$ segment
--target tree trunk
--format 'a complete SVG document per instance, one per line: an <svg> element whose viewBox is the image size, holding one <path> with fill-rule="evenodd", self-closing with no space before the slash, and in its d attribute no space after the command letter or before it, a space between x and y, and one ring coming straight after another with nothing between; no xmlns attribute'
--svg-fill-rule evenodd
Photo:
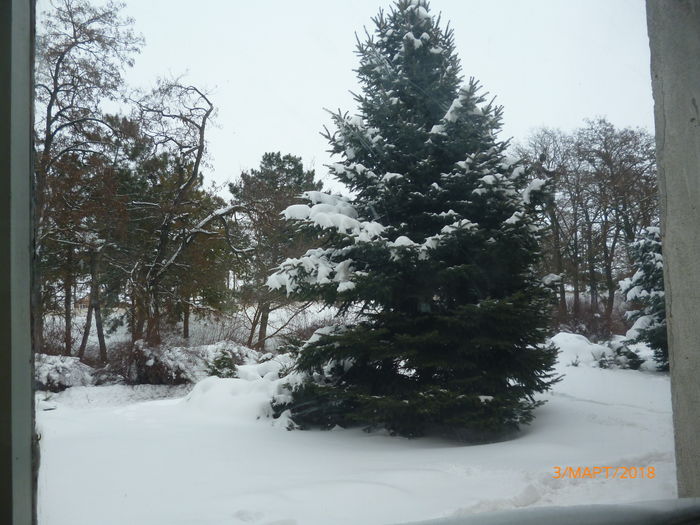
<svg viewBox="0 0 700 525"><path fill-rule="evenodd" d="M572 316L575 321L579 323L581 316L581 296L580 298L581 290L580 265L577 243L574 247L575 252L571 262L572 264L572 271L571 269L572 276L573 298Z"/></svg>
<svg viewBox="0 0 700 525"><path fill-rule="evenodd" d="M149 346L156 347L160 345L162 341L160 333L160 313L158 299L158 283L154 282L149 285L149 288L147 294L147 300L148 302L146 310L146 342Z"/></svg>
<svg viewBox="0 0 700 525"><path fill-rule="evenodd" d="M90 257L91 281L91 302L93 311L95 318L95 325L97 333L99 346L99 360L105 365L108 359L106 345L104 337L101 312L100 305L98 276L99 272L99 253L92 250Z"/></svg>
<svg viewBox="0 0 700 525"><path fill-rule="evenodd" d="M556 215L556 210L553 203L549 205L549 213L552 226L553 241L554 247L554 256L555 270L560 277L558 289L558 319L559 323L565 323L568 319L568 313L567 309L565 288L563 276L564 272L561 242L561 230Z"/></svg>
<svg viewBox="0 0 700 525"><path fill-rule="evenodd" d="M44 353L44 315L43 292L43 275L44 271L42 263L43 245L41 224L45 205L45 176L41 161L34 172L33 183L33 205L32 222L33 244L32 272L30 290L32 345L34 353ZM47 152L43 151L42 163L47 156Z"/></svg>
<svg viewBox="0 0 700 525"><path fill-rule="evenodd" d="M588 276L588 283L590 298L589 310L590 316L591 330L593 334L598 335L598 287L595 262L595 253L593 243L593 236L592 225L589 221L586 234L587 235L586 244L587 252L586 257L586 261Z"/></svg>
<svg viewBox="0 0 700 525"><path fill-rule="evenodd" d="M43 297L43 292L41 282L41 272L39 268L40 265L37 257L35 258L32 265L33 266L31 288L30 292L32 336L32 343L33 351L37 353L43 353L44 349L44 339L43 334L44 330Z"/></svg>
<svg viewBox="0 0 700 525"><path fill-rule="evenodd" d="M95 320L95 324L98 337L99 347L99 358L101 363L106 364L108 360L106 345L104 337L102 321L101 312L99 303L96 303L94 307Z"/></svg>
<svg viewBox="0 0 700 525"><path fill-rule="evenodd" d="M612 331L612 317L615 301L615 293L616 283L614 282L612 268L612 260L610 263L606 265L605 271L606 275L606 285L608 289L608 296L605 303L605 338L609 337Z"/></svg>
<svg viewBox="0 0 700 525"><path fill-rule="evenodd" d="M614 285L612 282L612 252L608 247L607 242L608 226L607 228L607 222L603 229L602 242L603 270L605 281L605 285L608 291L608 295L604 303L604 309L602 322L602 326L599 326L599 330L604 338L609 337L609 328L611 323L612 307L610 300L614 300ZM607 309L610 305L610 310Z"/></svg>
<svg viewBox="0 0 700 525"><path fill-rule="evenodd" d="M146 318L142 309L138 307L136 309L136 319L132 334L132 341L135 342L143 338L144 328L146 322Z"/></svg>
<svg viewBox="0 0 700 525"><path fill-rule="evenodd" d="M135 342L136 326L136 304L135 299L133 291L130 296L129 318L130 322L131 334L131 339L132 343Z"/></svg>
<svg viewBox="0 0 700 525"><path fill-rule="evenodd" d="M591 255L589 256L588 265L588 271L590 303L590 313L593 315L598 313L598 292L597 279L594 260Z"/></svg>
<svg viewBox="0 0 700 525"><path fill-rule="evenodd" d="M88 306L86 321L81 342L78 352L78 358L82 361L85 353L86 347L91 329L93 308L92 299L90 293L90 298Z"/></svg>
<svg viewBox="0 0 700 525"><path fill-rule="evenodd" d="M558 274L562 276L561 277L559 283L558 289L559 301L559 313L561 322L567 323L569 319L566 298L566 290L563 276L562 272Z"/></svg>
<svg viewBox="0 0 700 525"><path fill-rule="evenodd" d="M72 291L73 277L72 273L73 269L73 248L69 245L67 249L65 266L64 287L64 309L65 335L64 339L65 343L64 354L68 356L72 355Z"/></svg>
<svg viewBox="0 0 700 525"><path fill-rule="evenodd" d="M53 143L54 133L51 127L50 119L46 119L42 145L42 152L34 168L32 193L33 197L32 222L33 244L32 276L30 290L30 296L32 327L32 344L34 352L42 353L44 349L44 280L43 276L44 270L42 263L44 243L44 226L47 204L47 169L49 165ZM47 117L51 111L51 106L47 110Z"/></svg>
<svg viewBox="0 0 700 525"><path fill-rule="evenodd" d="M143 338L143 333L146 319L143 303L136 291L136 287L132 285L131 294L131 339L133 343Z"/></svg>
<svg viewBox="0 0 700 525"><path fill-rule="evenodd" d="M248 348L253 348L253 343L258 326L259 321L261 312L260 305L257 305L255 311L253 318L251 322L251 326L247 343Z"/></svg>
<svg viewBox="0 0 700 525"><path fill-rule="evenodd" d="M259 329L257 342L255 348L262 351L265 349L265 345L267 336L267 330L269 318L270 308L270 303L265 303L260 306L259 310L261 311L259 325Z"/></svg>
<svg viewBox="0 0 700 525"><path fill-rule="evenodd" d="M190 335L190 305L188 301L189 300L185 300L183 306L183 339L189 339Z"/></svg>
<svg viewBox="0 0 700 525"><path fill-rule="evenodd" d="M603 247L605 280L608 292L608 296L605 302L605 311L604 315L605 327L605 333L603 334L606 338L609 337L612 331L612 318L615 301L615 292L618 284L614 281L613 269L617 245L621 233L620 224L615 227L609 249L606 242Z"/></svg>

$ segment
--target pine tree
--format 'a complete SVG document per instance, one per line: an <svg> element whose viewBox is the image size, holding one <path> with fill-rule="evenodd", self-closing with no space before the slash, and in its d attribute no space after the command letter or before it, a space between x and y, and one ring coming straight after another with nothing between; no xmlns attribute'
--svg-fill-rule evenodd
<svg viewBox="0 0 700 525"><path fill-rule="evenodd" d="M270 287L285 287L287 292L341 306L341 311L360 312L357 323L318 331L302 348L295 367L305 378L276 403L277 411L290 410L295 423L305 427L362 424L409 436L438 433L472 441L500 438L532 420L532 410L541 403L532 397L552 385L556 348L544 344L550 307L546 290L532 272L538 256L538 221L534 210L536 197L543 194L545 181L536 179L528 184L526 169L505 159L506 143L497 139L503 109L487 99L473 78L463 85L452 31L431 15L425 0L399 0L387 14L381 11L373 20L375 32L357 45L361 94L355 95L360 112L354 116L339 112L332 117L337 131L325 133L339 162L330 166L330 173L350 190L352 197L306 191L311 206L300 204L287 208L285 215L323 233L323 247L308 251L304 257L287 260L269 280Z"/></svg>
<svg viewBox="0 0 700 525"><path fill-rule="evenodd" d="M620 288L627 301L641 305L639 309L627 311L627 318L634 322L633 330L637 334L630 339L631 343L643 342L648 344L654 351L654 359L659 370L668 370L669 365L663 274L663 264L662 247L660 231L659 227L648 227L641 232L637 240L631 245L630 250L636 272L633 276L620 282Z"/></svg>
<svg viewBox="0 0 700 525"><path fill-rule="evenodd" d="M322 185L314 181L315 171L304 170L301 157L277 152L268 152L263 155L259 168L241 173L240 180L228 186L235 202L241 205L242 211L237 222L247 239L249 248L238 276L243 282L239 297L243 304L254 306L247 346L264 349L268 335L268 324L270 316L278 309L291 305L291 300L278 291L269 289L266 285L267 278L279 263L289 257L303 252L310 244L303 233L297 232L281 217L281 212L304 191L321 189Z"/></svg>

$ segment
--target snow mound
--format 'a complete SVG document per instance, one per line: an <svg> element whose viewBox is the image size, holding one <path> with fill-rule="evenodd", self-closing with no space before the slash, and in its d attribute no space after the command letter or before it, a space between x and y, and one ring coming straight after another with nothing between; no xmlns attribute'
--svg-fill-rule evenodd
<svg viewBox="0 0 700 525"><path fill-rule="evenodd" d="M236 365L255 362L260 358L259 352L230 341L221 341L214 344L189 347L163 347L155 348L144 346L141 341L136 343L134 363L130 370L130 381L139 384L178 384L195 383L209 376L209 369L211 364L222 352L229 355Z"/></svg>
<svg viewBox="0 0 700 525"><path fill-rule="evenodd" d="M208 377L198 382L189 394L183 398L180 404L184 409L231 418L241 422L250 422L263 418L272 417L271 401L278 389L281 374L285 368L291 365L293 358L283 355L258 363L238 366L238 378L228 378Z"/></svg>
<svg viewBox="0 0 700 525"><path fill-rule="evenodd" d="M94 383L94 374L95 370L91 367L83 363L76 357L60 356L41 354L35 354L35 361L34 377L35 381L35 389L56 392L58 392L70 387L79 386L88 386Z"/></svg>
<svg viewBox="0 0 700 525"><path fill-rule="evenodd" d="M551 338L551 342L555 344L560 350L558 357L559 367L576 366L580 364L595 367L598 361L605 355L610 352L610 349L604 346L590 342L587 338L582 335L562 332Z"/></svg>
<svg viewBox="0 0 700 525"><path fill-rule="evenodd" d="M236 378L220 378L213 376L202 380L195 385L193 389L181 402L182 408L194 410L198 412L235 418L239 421L249 421L268 416L270 404L269 382L257 381L249 381Z"/></svg>

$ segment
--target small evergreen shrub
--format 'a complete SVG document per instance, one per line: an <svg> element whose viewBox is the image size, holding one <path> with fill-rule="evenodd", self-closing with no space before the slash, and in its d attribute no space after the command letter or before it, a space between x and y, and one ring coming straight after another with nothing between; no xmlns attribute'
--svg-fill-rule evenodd
<svg viewBox="0 0 700 525"><path fill-rule="evenodd" d="M218 353L214 359L208 364L208 374L212 376L216 376L220 378L232 378L237 377L237 372L236 359L232 353L232 352L222 349Z"/></svg>
<svg viewBox="0 0 700 525"><path fill-rule="evenodd" d="M223 341L212 345L204 345L189 347L147 347L143 341L137 341L133 346L126 377L131 384L164 384L175 385L191 383L195 383L209 375L219 375L219 377L235 377L236 366L243 363L249 359L255 359L259 356L255 351L232 342Z"/></svg>
<svg viewBox="0 0 700 525"><path fill-rule="evenodd" d="M617 368L638 370L645 361L640 355L623 342L616 341L607 342L610 350L599 357L597 365L601 368Z"/></svg>
<svg viewBox="0 0 700 525"><path fill-rule="evenodd" d="M76 357L47 355L45 354L35 354L34 373L34 386L35 390L55 392L59 392L74 386L88 386L94 384L94 376L95 370L91 367L83 363Z"/></svg>
<svg viewBox="0 0 700 525"><path fill-rule="evenodd" d="M626 314L629 320L634 321L630 343L642 342L648 344L654 351L654 359L659 370L668 370L669 365L663 272L663 260L660 228L654 227L648 227L642 231L639 237L631 246L631 251L634 261L635 273L631 278L625 279L619 283L619 287L628 302L637 308L629 310Z"/></svg>

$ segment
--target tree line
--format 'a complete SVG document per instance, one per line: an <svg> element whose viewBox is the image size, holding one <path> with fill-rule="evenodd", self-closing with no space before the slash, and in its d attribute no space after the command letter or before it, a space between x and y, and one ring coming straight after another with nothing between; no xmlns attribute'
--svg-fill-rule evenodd
<svg viewBox="0 0 700 525"><path fill-rule="evenodd" d="M183 337L188 338L191 313L222 312L248 306L249 328L246 344L263 349L269 336L270 313L293 302L284 291L267 288L267 278L283 260L299 255L326 233L303 231L282 218L281 212L304 192L321 190L313 171L305 170L299 156L267 153L258 168L244 172L226 188L205 187L207 136L216 108L207 91L176 78L158 81L149 92L130 90L123 79L144 42L132 29L133 21L121 15L124 6L110 1L97 7L84 0L56 0L37 34L34 201L35 275L32 291L35 346L43 352L85 356L89 333L94 323L101 361L107 361L105 318L128 324L132 342L143 339L150 345L160 345L163 331L180 323ZM530 167L528 177L548 180L549 196L543 206L544 233L540 240L539 272L555 276L555 323L602 338L622 329L615 293L619 279L630 275L634 257L630 247L644 228L659 225L653 137L641 129L618 128L599 118L570 133L549 129L538 130L524 143L508 150ZM45 337L44 321L50 315L61 317L62 333ZM83 327L74 329L76 303L88 306ZM343 155L346 145L334 141L332 146ZM302 297L295 303L299 310L310 302ZM389 112L394 103L389 99L382 111Z"/></svg>
<svg viewBox="0 0 700 525"><path fill-rule="evenodd" d="M299 156L266 153L259 169L243 173L224 198L221 188L205 188L207 134L216 110L207 91L176 78L158 81L149 92L130 90L123 79L144 41L132 31L133 20L122 16L123 5L112 2L96 6L85 0L60 0L53 3L37 36L36 53L34 209L34 280L32 290L35 346L39 351L84 357L93 319L102 363L107 361L105 316L127 324L133 341L143 339L150 345L160 344L163 328L181 320L183 337L188 338L191 311L221 311L242 304L255 306L248 345L262 347L267 339L268 315L287 301L264 287L264 276L276 258L289 256L302 241L283 223L279 213L300 192L319 188L312 171L305 170ZM80 342L74 339L75 304L83 302L88 306ZM45 319L61 312L63 337L45 337ZM235 290L231 283L233 274L241 284ZM117 106L120 111L108 112L104 108Z"/></svg>
<svg viewBox="0 0 700 525"><path fill-rule="evenodd" d="M555 129L541 129L515 149L534 169L536 176L547 176L552 191L546 210L548 233L542 243L543 269L560 277L556 282L556 305L555 322L578 332L604 339L615 333L625 333L625 321L620 308L621 295L616 295L619 281L632 274L635 262L634 242L644 233L645 228L659 226L658 195L654 136L642 129L618 128L603 118L597 118L569 134Z"/></svg>

